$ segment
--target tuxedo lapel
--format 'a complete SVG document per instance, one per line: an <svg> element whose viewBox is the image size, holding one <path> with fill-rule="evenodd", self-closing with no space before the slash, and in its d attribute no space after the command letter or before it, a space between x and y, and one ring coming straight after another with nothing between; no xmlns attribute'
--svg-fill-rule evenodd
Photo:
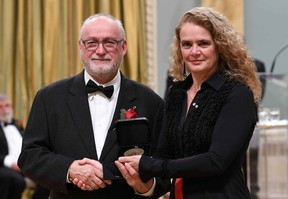
<svg viewBox="0 0 288 199"><path fill-rule="evenodd" d="M71 115L75 123L75 125L80 137L86 148L90 156L90 158L97 159L96 149L94 139L92 123L89 109L88 98L87 94L85 91L84 73L83 72L76 76L73 82L69 91L70 96L68 102L68 106L71 112Z"/></svg>
<svg viewBox="0 0 288 199"><path fill-rule="evenodd" d="M115 110L111 124L109 129L108 132L105 143L104 148L103 148L100 160L103 160L114 145L116 144L117 140L117 136L115 128L115 123L119 118L120 120L120 110L124 108L128 107L132 108L135 104L133 104L133 103L136 98L136 96L134 88L131 83L131 80L129 80L122 75L122 72L121 75L121 84L118 98Z"/></svg>
<svg viewBox="0 0 288 199"><path fill-rule="evenodd" d="M8 153L8 147L7 140L5 136L4 131L0 123L0 156L3 155L7 155Z"/></svg>

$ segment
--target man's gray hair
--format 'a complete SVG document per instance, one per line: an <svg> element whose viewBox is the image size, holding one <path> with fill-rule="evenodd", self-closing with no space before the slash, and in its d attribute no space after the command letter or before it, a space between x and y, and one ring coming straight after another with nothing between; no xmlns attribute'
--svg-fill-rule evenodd
<svg viewBox="0 0 288 199"><path fill-rule="evenodd" d="M96 14L89 17L84 21L81 28L80 29L80 36L79 34L80 39L82 39L82 35L84 31L87 24L92 20L96 18L98 18L102 17L110 19L114 21L115 23L119 28L120 32L120 36L124 39L126 39L125 31L122 23L119 19L116 18L111 15L102 13L98 13L100 14Z"/></svg>
<svg viewBox="0 0 288 199"><path fill-rule="evenodd" d="M5 100L10 100L10 99L6 94L2 93L0 93L0 101Z"/></svg>

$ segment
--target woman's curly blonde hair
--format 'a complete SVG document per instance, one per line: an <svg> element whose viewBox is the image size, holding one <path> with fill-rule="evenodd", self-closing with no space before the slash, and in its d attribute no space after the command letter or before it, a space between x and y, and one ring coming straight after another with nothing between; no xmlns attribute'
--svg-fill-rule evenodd
<svg viewBox="0 0 288 199"><path fill-rule="evenodd" d="M187 23L194 23L204 28L209 31L214 41L219 53L219 64L218 62L219 71L230 76L231 77L236 79L248 86L252 90L254 97L255 104L259 104L261 100L261 83L257 74L254 60L249 53L245 44L239 38L239 33L236 32L226 17L211 8L205 7L195 7L183 15L175 29L175 34L171 48L172 52L170 59L170 74L174 79L174 81L182 81L186 78L183 74L184 68L184 63L180 47L180 31L183 25Z"/></svg>

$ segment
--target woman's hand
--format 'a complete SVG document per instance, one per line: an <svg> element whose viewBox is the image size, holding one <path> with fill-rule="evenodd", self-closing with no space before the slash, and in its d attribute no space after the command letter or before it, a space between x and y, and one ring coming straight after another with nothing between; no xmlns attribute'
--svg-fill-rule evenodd
<svg viewBox="0 0 288 199"><path fill-rule="evenodd" d="M139 163L141 156L142 155L136 155L138 156L134 156L120 157L119 158L115 163L122 175L128 184L132 187L139 193L142 194L148 192L151 188L153 184L153 179L150 180L146 183L142 182L142 180L141 180L138 172L139 170Z"/></svg>
<svg viewBox="0 0 288 199"><path fill-rule="evenodd" d="M139 172L139 163L142 156L143 155L135 155L133 156L127 156L119 157L118 160L119 162L124 164L127 163L134 169L138 172Z"/></svg>

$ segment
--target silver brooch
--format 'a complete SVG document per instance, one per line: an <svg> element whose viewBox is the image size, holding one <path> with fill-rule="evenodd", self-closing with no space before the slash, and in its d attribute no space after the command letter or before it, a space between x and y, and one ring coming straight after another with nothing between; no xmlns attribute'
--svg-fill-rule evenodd
<svg viewBox="0 0 288 199"><path fill-rule="evenodd" d="M191 104L193 105L192 106L197 109L197 108L200 106L195 103L195 102Z"/></svg>

